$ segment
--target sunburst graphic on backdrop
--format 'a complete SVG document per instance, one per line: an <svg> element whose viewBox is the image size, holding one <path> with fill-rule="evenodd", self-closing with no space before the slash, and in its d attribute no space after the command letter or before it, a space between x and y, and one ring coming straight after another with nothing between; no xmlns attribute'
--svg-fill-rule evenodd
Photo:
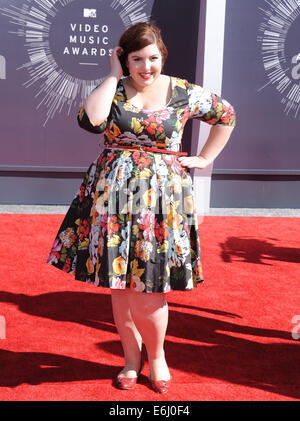
<svg viewBox="0 0 300 421"><path fill-rule="evenodd" d="M269 81L257 90L260 91L272 83L281 96L281 102L284 106L284 111L286 115L291 114L296 118L298 114L300 106L300 47L299 43L300 27L300 0L265 0L268 6L266 9L260 8L264 15L264 19L259 28L259 34L257 39L261 44L261 49L263 64L265 70ZM298 43L298 51L293 50Z"/></svg>
<svg viewBox="0 0 300 421"><path fill-rule="evenodd" d="M78 107L94 88L102 82L105 76L89 80L74 76L71 71L65 69L63 65L59 64L56 59L54 50L51 46L50 41L51 29L56 30L55 21L64 14L65 7L75 3L80 3L81 9L86 11L88 17L95 18L96 9L84 9L84 6L91 2L83 2L79 0L26 0L20 8L12 5L5 8L0 8L3 15L10 18L10 22L16 30L8 31L24 39L24 45L30 59L16 70L25 69L30 77L22 84L27 88L37 85L37 92L34 96L37 100L37 109L44 105L46 112L45 124L66 106L68 116L74 107ZM95 6L109 5L111 12L118 16L125 28L138 21L149 21L149 16L145 13L146 0L108 0L104 3L99 0L93 3ZM78 65L89 65L90 69L96 62L79 62Z"/></svg>

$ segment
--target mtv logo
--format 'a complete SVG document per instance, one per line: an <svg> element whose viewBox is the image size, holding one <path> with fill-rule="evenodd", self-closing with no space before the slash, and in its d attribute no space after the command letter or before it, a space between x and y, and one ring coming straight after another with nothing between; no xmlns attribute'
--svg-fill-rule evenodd
<svg viewBox="0 0 300 421"><path fill-rule="evenodd" d="M97 10L95 9L90 9L84 8L83 11L83 17L88 18L96 18L97 16Z"/></svg>

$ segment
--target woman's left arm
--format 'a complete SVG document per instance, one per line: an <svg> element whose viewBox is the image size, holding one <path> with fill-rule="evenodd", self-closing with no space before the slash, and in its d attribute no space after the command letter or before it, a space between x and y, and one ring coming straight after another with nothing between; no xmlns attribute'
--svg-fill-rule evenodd
<svg viewBox="0 0 300 421"><path fill-rule="evenodd" d="M198 156L189 156L185 157L183 156L178 158L179 162L184 166L191 168L195 168L204 169L213 162L223 149L228 141L234 128L233 126L216 125L211 127L210 132L205 144L202 149Z"/></svg>
<svg viewBox="0 0 300 421"><path fill-rule="evenodd" d="M199 155L197 156L182 157L178 158L181 165L191 168L196 168L203 169L213 162L223 149L228 141L236 124L236 117L234 107L226 100L204 88L198 85L192 84L186 81L186 85L189 111L189 118L195 118L211 125L210 133Z"/></svg>

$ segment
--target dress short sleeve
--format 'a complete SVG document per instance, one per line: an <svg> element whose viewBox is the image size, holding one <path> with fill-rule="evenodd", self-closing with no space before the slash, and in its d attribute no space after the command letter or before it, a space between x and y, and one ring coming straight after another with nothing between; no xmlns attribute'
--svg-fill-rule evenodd
<svg viewBox="0 0 300 421"><path fill-rule="evenodd" d="M198 85L187 83L187 89L189 104L190 118L195 118L205 122L211 125L219 125L232 126L234 127L236 123L236 119L234 107L227 101L216 94Z"/></svg>
<svg viewBox="0 0 300 421"><path fill-rule="evenodd" d="M82 106L78 114L77 119L79 126L84 129L88 131L97 134L103 133L106 128L107 124L107 119L104 120L100 122L95 123L91 122L84 108L84 106Z"/></svg>

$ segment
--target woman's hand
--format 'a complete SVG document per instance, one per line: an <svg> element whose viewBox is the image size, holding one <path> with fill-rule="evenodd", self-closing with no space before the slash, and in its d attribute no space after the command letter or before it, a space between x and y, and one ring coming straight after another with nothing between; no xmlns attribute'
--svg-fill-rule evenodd
<svg viewBox="0 0 300 421"><path fill-rule="evenodd" d="M122 48L118 46L113 49L112 52L110 59L110 62L111 70L110 74L116 76L119 80L123 75L123 70L119 59L119 55L123 53L123 49Z"/></svg>
<svg viewBox="0 0 300 421"><path fill-rule="evenodd" d="M185 166L189 168L196 168L203 169L207 167L211 162L205 158L201 156L190 156L188 157L182 156L178 158L178 160L182 166Z"/></svg>

